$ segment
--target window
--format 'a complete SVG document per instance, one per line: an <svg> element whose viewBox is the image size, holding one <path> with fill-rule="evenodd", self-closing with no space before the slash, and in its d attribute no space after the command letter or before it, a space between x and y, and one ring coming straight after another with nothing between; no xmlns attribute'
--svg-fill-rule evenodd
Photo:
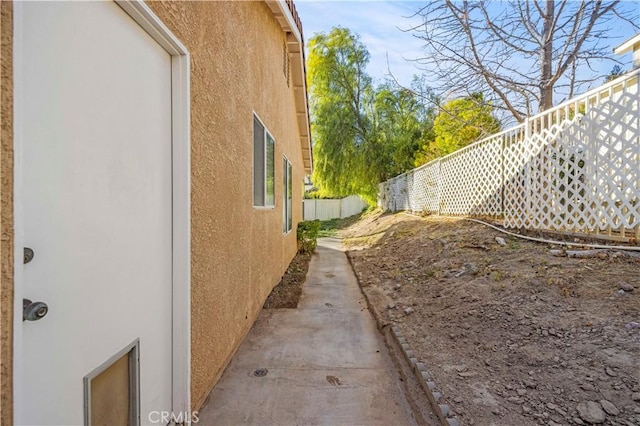
<svg viewBox="0 0 640 426"><path fill-rule="evenodd" d="M285 156L283 159L283 202L283 232L288 233L292 228L292 168L291 164Z"/></svg>
<svg viewBox="0 0 640 426"><path fill-rule="evenodd" d="M275 203L275 141L258 118L254 114L254 153L253 170L254 174L253 197L253 205L257 207L273 207Z"/></svg>

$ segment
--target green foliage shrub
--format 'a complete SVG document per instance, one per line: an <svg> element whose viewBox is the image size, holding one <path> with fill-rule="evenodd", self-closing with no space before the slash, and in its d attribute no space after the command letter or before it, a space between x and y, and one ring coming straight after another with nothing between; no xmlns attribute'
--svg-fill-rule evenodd
<svg viewBox="0 0 640 426"><path fill-rule="evenodd" d="M316 220L312 221L303 221L298 224L297 232L298 252L305 254L310 254L314 252L317 246L317 240L321 225L320 220Z"/></svg>

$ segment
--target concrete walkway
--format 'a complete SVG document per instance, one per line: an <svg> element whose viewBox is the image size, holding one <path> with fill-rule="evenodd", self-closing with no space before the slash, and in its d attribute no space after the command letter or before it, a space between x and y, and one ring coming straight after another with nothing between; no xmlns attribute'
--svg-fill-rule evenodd
<svg viewBox="0 0 640 426"><path fill-rule="evenodd" d="M404 395L400 379L358 287L356 279L345 255L340 249L340 241L320 238L317 253L313 256L298 309L262 310L252 329L211 394L209 401L200 412L200 425L416 425ZM267 369L266 375L254 374L258 369Z"/></svg>

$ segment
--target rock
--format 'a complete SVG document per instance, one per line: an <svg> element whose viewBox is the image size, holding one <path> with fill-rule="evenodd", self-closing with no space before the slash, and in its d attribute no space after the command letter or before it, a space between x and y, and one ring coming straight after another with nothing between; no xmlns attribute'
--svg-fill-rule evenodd
<svg viewBox="0 0 640 426"><path fill-rule="evenodd" d="M526 389L517 389L517 391L516 391L518 395L519 396L523 396L527 394L527 393Z"/></svg>
<svg viewBox="0 0 640 426"><path fill-rule="evenodd" d="M640 392L634 392L631 397L632 400L635 401L640 401Z"/></svg>
<svg viewBox="0 0 640 426"><path fill-rule="evenodd" d="M600 424L605 422L606 416L600 404L596 402L592 401L584 401L579 403L576 408L581 419L591 424Z"/></svg>
<svg viewBox="0 0 640 426"><path fill-rule="evenodd" d="M617 375L615 371L612 368L608 367L605 370L606 374L611 377L616 377Z"/></svg>
<svg viewBox="0 0 640 426"><path fill-rule="evenodd" d="M459 271L455 270L448 270L444 272L443 277L446 278L458 277L458 275ZM464 271L461 273L464 274Z"/></svg>
<svg viewBox="0 0 640 426"><path fill-rule="evenodd" d="M584 422L579 418L576 417L572 419L575 424L580 425L584 425Z"/></svg>
<svg viewBox="0 0 640 426"><path fill-rule="evenodd" d="M607 400L601 400L600 403L605 412L610 415L616 416L619 414L619 410L614 404Z"/></svg>
<svg viewBox="0 0 640 426"><path fill-rule="evenodd" d="M584 383L580 385L581 388L586 391L594 391L595 389L595 388L592 384L588 383Z"/></svg>
<svg viewBox="0 0 640 426"><path fill-rule="evenodd" d="M615 293L619 296L623 296L627 294L626 293L624 290L620 289Z"/></svg>
<svg viewBox="0 0 640 426"><path fill-rule="evenodd" d="M404 311L405 315L409 315L414 312L414 309L412 307L408 307L404 309Z"/></svg>
<svg viewBox="0 0 640 426"><path fill-rule="evenodd" d="M624 291L627 292L633 292L635 288L634 287L634 286L624 281L619 283L619 288Z"/></svg>
<svg viewBox="0 0 640 426"><path fill-rule="evenodd" d="M399 290L401 289L401 285L399 284L397 284L394 286L394 290Z"/></svg>
<svg viewBox="0 0 640 426"><path fill-rule="evenodd" d="M387 305L387 309L394 309L396 308L396 304L392 302L391 302Z"/></svg>
<svg viewBox="0 0 640 426"><path fill-rule="evenodd" d="M471 275L477 275L479 271L479 270L476 264L474 263L466 263L463 265L464 269L463 274L466 273L470 274Z"/></svg>
<svg viewBox="0 0 640 426"><path fill-rule="evenodd" d="M537 388L537 384L533 381L529 380L524 380L524 383L527 388L531 388L533 389Z"/></svg>
<svg viewBox="0 0 640 426"><path fill-rule="evenodd" d="M495 240L498 245L502 246L506 246L507 244L504 238L499 237L495 237Z"/></svg>

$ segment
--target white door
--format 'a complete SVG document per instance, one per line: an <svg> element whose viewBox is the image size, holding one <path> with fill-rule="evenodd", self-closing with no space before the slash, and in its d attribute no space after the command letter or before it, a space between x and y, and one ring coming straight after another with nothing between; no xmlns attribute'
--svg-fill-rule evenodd
<svg viewBox="0 0 640 426"><path fill-rule="evenodd" d="M21 394L16 420L19 424L83 424L86 399L84 379L129 345L139 340L139 415L141 423L149 423L149 412L171 411L172 239L171 56L114 2L26 2L23 6L20 85L16 92L20 121L16 124L22 151L22 224L24 245L34 250L34 258L23 266L23 297L48 304L49 311L40 321L22 321Z"/></svg>

